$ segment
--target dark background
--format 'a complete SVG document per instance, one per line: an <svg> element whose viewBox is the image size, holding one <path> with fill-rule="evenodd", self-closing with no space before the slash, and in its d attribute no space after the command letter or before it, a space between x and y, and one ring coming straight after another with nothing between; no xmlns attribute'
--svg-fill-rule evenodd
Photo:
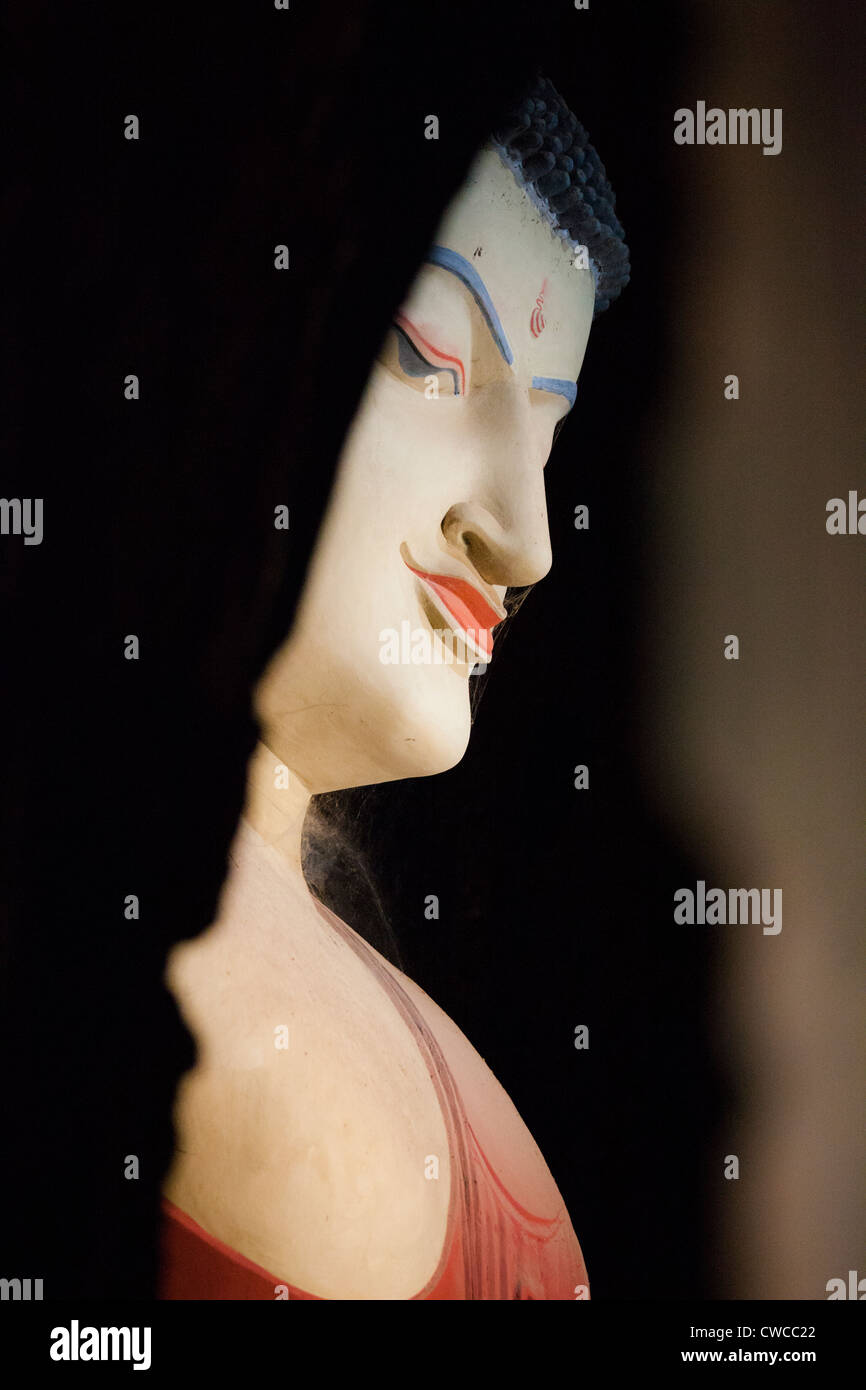
<svg viewBox="0 0 866 1390"><path fill-rule="evenodd" d="M700 876L650 810L637 770L644 673L639 657L648 541L645 419L664 382L676 234L692 217L676 179L671 124L685 62L705 42L714 8L660 3L439 8L377 3L280 11L247 4L135 10L14 4L7 15L14 165L4 198L12 318L4 342L4 496L45 497L45 541L37 548L3 537L4 662L11 701L4 740L3 1009L8 1084L2 1173L4 1274L45 1278L46 1297L152 1297L159 1184L171 1152L171 1091L194 1051L160 978L170 944L204 929L212 918L254 739L248 692L266 657L286 634L338 454L378 342L475 150L537 61L585 124L608 169L632 254L632 284L593 328L576 409L548 467L554 571L518 613L487 677L467 758L449 775L346 794L340 812L369 867L404 967L456 1020L510 1093L548 1161L572 1215L597 1298L704 1297L716 1292L706 1183L731 1085L709 1036L714 939L674 930L670 892ZM142 378L141 402L124 402L121 381L132 370ZM274 243L291 246L291 272L273 271ZM339 385L322 367L337 343L344 368ZM289 535L272 529L275 502L291 508ZM123 116L140 115L141 141L123 140ZM141 661L123 660L125 634L140 635ZM576 503L590 506L590 531L573 531ZM421 138L427 113L440 116L439 142ZM590 765L590 790L573 789L575 764ZM123 1180L125 1155L140 1156L140 1181ZM141 921L123 919L124 896L136 892ZM590 1026L590 1050L573 1049L576 1025ZM424 898L439 896L440 920L424 920ZM371 904L370 938L384 945Z"/></svg>

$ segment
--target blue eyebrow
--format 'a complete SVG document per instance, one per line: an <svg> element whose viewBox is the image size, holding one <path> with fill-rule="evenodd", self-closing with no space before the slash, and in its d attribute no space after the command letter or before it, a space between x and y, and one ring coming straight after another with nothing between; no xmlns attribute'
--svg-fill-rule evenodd
<svg viewBox="0 0 866 1390"><path fill-rule="evenodd" d="M489 294L481 278L469 261L451 249L439 246L432 246L426 256L427 261L444 269L459 278L472 295L487 324L493 338L502 356L508 365L512 365L514 360L513 354Z"/></svg>
<svg viewBox="0 0 866 1390"><path fill-rule="evenodd" d="M577 387L576 383L566 379L560 379L545 377L532 377L532 388L552 392L563 396L569 401L569 408L573 407L576 401Z"/></svg>

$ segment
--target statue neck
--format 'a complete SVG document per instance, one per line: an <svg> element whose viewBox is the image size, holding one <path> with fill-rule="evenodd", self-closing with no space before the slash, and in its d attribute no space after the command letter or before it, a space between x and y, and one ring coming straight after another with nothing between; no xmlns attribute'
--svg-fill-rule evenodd
<svg viewBox="0 0 866 1390"><path fill-rule="evenodd" d="M259 741L249 763L246 796L243 817L261 837L295 870L301 871L301 843L304 819L311 799L311 793L302 781L263 743Z"/></svg>

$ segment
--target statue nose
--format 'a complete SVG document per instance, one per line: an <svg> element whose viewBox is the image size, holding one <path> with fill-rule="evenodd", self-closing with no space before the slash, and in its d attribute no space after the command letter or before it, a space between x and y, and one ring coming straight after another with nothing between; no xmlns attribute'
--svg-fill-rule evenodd
<svg viewBox="0 0 866 1390"><path fill-rule="evenodd" d="M536 500L529 510L522 513L513 525L503 524L481 503L466 502L452 506L443 519L441 529L449 545L468 559L482 579L490 585L519 588L536 583L549 571L552 561L546 510L542 492L541 504Z"/></svg>

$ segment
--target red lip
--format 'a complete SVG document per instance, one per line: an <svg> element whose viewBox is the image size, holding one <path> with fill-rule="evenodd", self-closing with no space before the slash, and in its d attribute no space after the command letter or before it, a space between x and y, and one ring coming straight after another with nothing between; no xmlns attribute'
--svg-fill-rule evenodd
<svg viewBox="0 0 866 1390"><path fill-rule="evenodd" d="M481 649L489 656L493 645L492 629L503 621L505 615L493 608L469 581L450 575L435 574L423 571L404 561L412 572L428 584L455 620L461 629L469 634Z"/></svg>

